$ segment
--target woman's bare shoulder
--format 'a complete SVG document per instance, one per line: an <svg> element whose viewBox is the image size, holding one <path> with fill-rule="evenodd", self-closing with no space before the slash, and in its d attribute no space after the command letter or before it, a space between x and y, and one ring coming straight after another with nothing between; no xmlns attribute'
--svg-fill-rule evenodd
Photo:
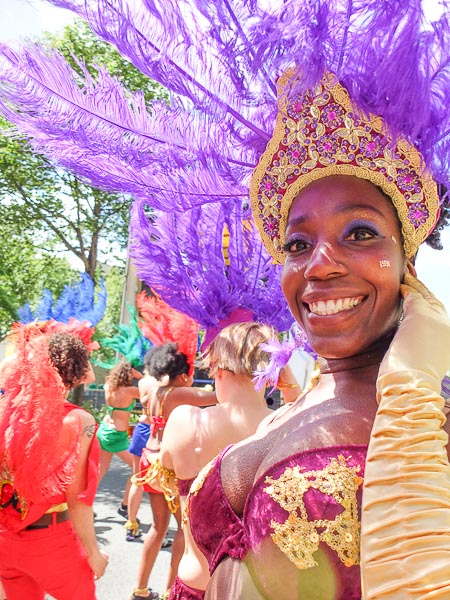
<svg viewBox="0 0 450 600"><path fill-rule="evenodd" d="M158 383L156 379L148 375L147 375L138 381L138 387L140 392L143 393L148 393L150 390L158 385Z"/></svg>
<svg viewBox="0 0 450 600"><path fill-rule="evenodd" d="M62 436L62 440L71 438L71 436L81 434L82 438L85 433L89 437L95 436L95 427L96 421L92 414L85 410L80 408L75 408L64 416L63 421Z"/></svg>
<svg viewBox="0 0 450 600"><path fill-rule="evenodd" d="M182 404L175 407L170 414L168 418L166 428L172 428L176 427L180 424L185 425L194 421L198 418L199 413L209 409L203 409L197 406L185 404Z"/></svg>

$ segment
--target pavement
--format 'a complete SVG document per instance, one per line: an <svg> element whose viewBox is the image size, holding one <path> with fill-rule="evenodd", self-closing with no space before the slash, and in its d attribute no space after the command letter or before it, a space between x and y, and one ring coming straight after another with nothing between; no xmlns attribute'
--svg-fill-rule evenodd
<svg viewBox="0 0 450 600"><path fill-rule="evenodd" d="M143 538L132 542L127 542L125 538L124 520L117 512L121 502L125 485L131 469L114 456L109 469L99 486L94 506L94 510L97 515L95 521L95 529L100 548L109 555L109 563L104 576L97 583L97 600L127 600L136 584L136 576L141 553ZM160 549L157 559L150 577L149 586L161 594L165 591L165 586L168 573L171 555L171 547ZM152 515L148 495L145 493L138 515L143 531L147 532L152 520ZM169 527L168 538L173 540L176 529L176 520L172 517Z"/></svg>

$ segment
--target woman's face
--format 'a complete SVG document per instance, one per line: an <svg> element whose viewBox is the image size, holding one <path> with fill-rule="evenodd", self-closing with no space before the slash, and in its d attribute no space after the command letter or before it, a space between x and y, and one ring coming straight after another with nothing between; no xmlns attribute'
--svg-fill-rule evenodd
<svg viewBox="0 0 450 600"><path fill-rule="evenodd" d="M399 285L403 277L406 264L401 241L400 228L394 207L375 186L368 181L349 176L330 176L312 183L299 194L290 209L285 239L286 259L282 275L282 288L294 317L305 331L312 347L320 355L327 358L342 358L352 356L370 348L377 340L394 328L400 313Z"/></svg>

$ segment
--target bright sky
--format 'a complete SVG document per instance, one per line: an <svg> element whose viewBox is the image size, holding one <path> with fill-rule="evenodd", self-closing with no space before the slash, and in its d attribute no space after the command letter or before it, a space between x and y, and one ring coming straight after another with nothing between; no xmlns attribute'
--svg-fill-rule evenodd
<svg viewBox="0 0 450 600"><path fill-rule="evenodd" d="M16 40L24 37L36 35L43 31L56 31L68 24L74 19L74 14L67 10L57 8L42 0L0 0L0 41L6 42Z"/></svg>
<svg viewBox="0 0 450 600"><path fill-rule="evenodd" d="M73 19L73 14L69 11L54 7L43 0L0 0L0 41L6 42L15 40L32 35L36 35L45 30L54 31L62 28ZM446 304L448 312L450 313L450 226L442 234L444 246L444 251L435 251L425 245L420 251L416 266L419 276L428 287Z"/></svg>

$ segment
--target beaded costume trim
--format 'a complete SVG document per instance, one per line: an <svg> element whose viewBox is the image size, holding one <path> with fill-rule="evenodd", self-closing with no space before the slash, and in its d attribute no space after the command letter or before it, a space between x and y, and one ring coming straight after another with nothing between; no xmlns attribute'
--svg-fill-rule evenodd
<svg viewBox="0 0 450 600"><path fill-rule="evenodd" d="M162 465L159 452L157 452L154 459L149 467L133 475L131 479L132 483L138 486L148 485L154 489L161 490L171 512L175 514L180 507L180 498L178 488L178 480L174 470L166 468Z"/></svg>
<svg viewBox="0 0 450 600"><path fill-rule="evenodd" d="M300 569L306 569L317 565L313 555L318 550L320 542L323 542L336 552L341 562L348 567L359 564L360 534L360 525L358 515L357 491L363 482L363 478L356 474L361 470L359 466L349 467L344 456L340 455L336 458L332 458L327 466L321 470L304 471L300 466L288 467L278 479L267 476L264 482L269 485L263 490L290 515L284 523L271 520L271 526L274 532L270 535L278 548ZM333 520L318 519L310 521L303 496L309 489L314 489L331 498L344 509Z"/></svg>
<svg viewBox="0 0 450 600"><path fill-rule="evenodd" d="M381 118L371 115L365 116L352 105L348 92L331 73L326 71L321 81L313 90L287 98L286 92L296 72L290 68L278 81L278 114L273 136L254 171L250 185L250 193L253 215L265 246L276 262L284 263L285 257L282 249L289 210L293 201L304 188L314 181L332 175L349 175L368 180L383 190L393 203L401 223L406 257L412 257L433 228L439 215L439 201L436 184L426 169L420 154L406 139L400 138L394 143Z"/></svg>

